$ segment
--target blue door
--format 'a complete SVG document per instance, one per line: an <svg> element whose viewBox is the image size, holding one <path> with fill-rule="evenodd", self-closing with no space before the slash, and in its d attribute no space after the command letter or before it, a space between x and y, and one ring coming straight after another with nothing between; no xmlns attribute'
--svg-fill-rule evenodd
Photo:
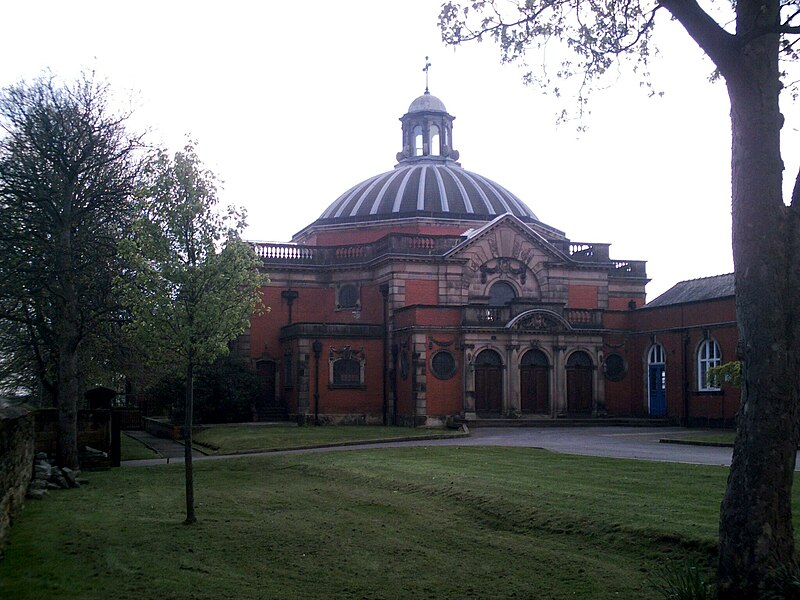
<svg viewBox="0 0 800 600"><path fill-rule="evenodd" d="M649 364L649 411L651 416L662 417L666 415L665 373L665 366L662 362L661 364Z"/></svg>

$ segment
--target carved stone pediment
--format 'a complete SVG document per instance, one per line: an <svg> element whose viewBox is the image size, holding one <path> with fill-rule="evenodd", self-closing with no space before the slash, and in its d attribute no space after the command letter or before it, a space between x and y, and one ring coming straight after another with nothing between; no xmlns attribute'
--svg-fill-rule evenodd
<svg viewBox="0 0 800 600"><path fill-rule="evenodd" d="M526 265L516 259L503 257L495 259L489 261L480 267L481 279L481 283L486 283L488 276L498 274L514 278L518 278L521 285L525 286L527 278L527 270Z"/></svg>
<svg viewBox="0 0 800 600"><path fill-rule="evenodd" d="M346 345L339 349L332 346L329 349L329 359L332 360L339 358L359 360L363 360L365 357L365 351L363 345L359 350L353 349L351 345Z"/></svg>
<svg viewBox="0 0 800 600"><path fill-rule="evenodd" d="M549 310L535 309L521 314L514 318L507 326L510 329L541 332L567 332L573 330L568 322L561 316Z"/></svg>

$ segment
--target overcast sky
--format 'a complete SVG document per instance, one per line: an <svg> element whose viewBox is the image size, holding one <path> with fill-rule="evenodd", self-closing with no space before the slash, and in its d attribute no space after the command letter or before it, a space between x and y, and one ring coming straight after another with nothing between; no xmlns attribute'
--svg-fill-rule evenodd
<svg viewBox="0 0 800 600"><path fill-rule="evenodd" d="M587 133L577 133L574 122L556 126L556 114L574 106L569 98L556 99L524 85L517 67L500 65L497 47L489 42L455 49L443 47L437 25L437 0L360 0L285 2L140 1L136 2L28 0L4 5L3 33L0 37L0 86L36 76L48 68L67 79L88 68L108 79L120 97L133 96L136 109L132 127L150 129L149 140L177 151L187 134L199 142L199 155L225 182L222 201L247 207L249 240L287 241L351 186L375 174L392 169L401 146L400 116L424 89L423 61L430 55L430 89L456 118L452 140L463 167L497 181L527 203L542 221L564 231L573 241L611 243L612 258L648 260L649 300L684 279L730 272L730 140L729 109L724 85L708 83L712 67L677 24L662 19L656 32L662 55L652 67L655 85L666 94L650 99L628 68L591 99ZM799 164L796 107L790 106L784 136L788 189Z"/></svg>

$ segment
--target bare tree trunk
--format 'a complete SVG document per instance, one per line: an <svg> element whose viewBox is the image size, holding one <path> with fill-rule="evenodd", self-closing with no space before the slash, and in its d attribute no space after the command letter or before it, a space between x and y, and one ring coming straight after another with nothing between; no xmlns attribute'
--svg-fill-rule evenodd
<svg viewBox="0 0 800 600"><path fill-rule="evenodd" d="M77 403L80 393L80 386L78 362L78 353L71 341L67 340L59 344L57 399L58 399L58 440L57 444L58 452L57 461L60 466L65 466L75 470L79 468L78 444L77 435Z"/></svg>
<svg viewBox="0 0 800 600"><path fill-rule="evenodd" d="M194 499L193 477L192 446L193 406L193 365L190 361L187 368L185 418L184 433L185 455L185 476L186 498L186 515L185 524L191 524L196 522Z"/></svg>
<svg viewBox="0 0 800 600"><path fill-rule="evenodd" d="M741 52L742 69L726 77L730 98L733 135L733 247L735 270L737 315L743 364L742 403L737 422L737 434L727 490L721 507L718 582L719 600L742 600L758 597L758 586L777 563L788 564L794 553L791 494L798 439L798 413L800 366L797 348L800 320L796 214L783 204L782 192L782 164L779 139L782 120L778 105L779 83L777 57L777 36L765 36Z"/></svg>

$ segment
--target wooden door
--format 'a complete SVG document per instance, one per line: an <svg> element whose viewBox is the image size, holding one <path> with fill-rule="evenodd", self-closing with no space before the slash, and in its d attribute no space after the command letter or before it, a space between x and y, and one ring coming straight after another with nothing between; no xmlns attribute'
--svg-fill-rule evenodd
<svg viewBox="0 0 800 600"><path fill-rule="evenodd" d="M580 351L572 353L567 361L566 369L567 389L567 406L568 412L575 413L591 412L593 401L593 368L591 359L587 353Z"/></svg>
<svg viewBox="0 0 800 600"><path fill-rule="evenodd" d="M502 403L502 371L500 367L489 365L484 365L475 367L476 412L500 412Z"/></svg>
<svg viewBox="0 0 800 600"><path fill-rule="evenodd" d="M549 413L549 368L540 366L523 366L520 370L520 379L521 409L523 412L540 413Z"/></svg>
<svg viewBox="0 0 800 600"><path fill-rule="evenodd" d="M479 353L475 361L475 384L476 412L493 412L498 413L502 410L503 370L501 357L497 352L487 349Z"/></svg>
<svg viewBox="0 0 800 600"><path fill-rule="evenodd" d="M665 366L662 362L661 364L653 364L649 365L649 412L651 416L662 417L666 415L665 372Z"/></svg>

